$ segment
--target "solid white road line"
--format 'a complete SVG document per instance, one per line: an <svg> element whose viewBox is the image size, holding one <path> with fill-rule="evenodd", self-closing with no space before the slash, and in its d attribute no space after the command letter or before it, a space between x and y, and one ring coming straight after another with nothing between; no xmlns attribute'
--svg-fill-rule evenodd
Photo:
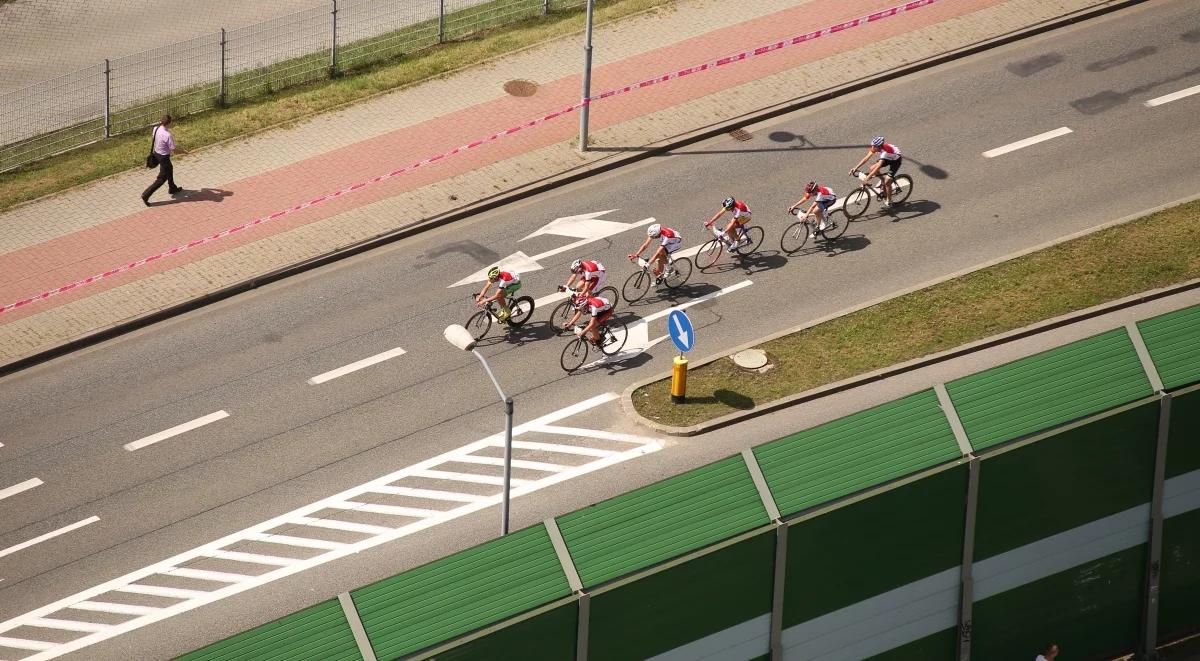
<svg viewBox="0 0 1200 661"><path fill-rule="evenodd" d="M402 348L398 347L349 364L313 377L308 380L308 384L317 385L402 355L406 353Z"/></svg>
<svg viewBox="0 0 1200 661"><path fill-rule="evenodd" d="M100 520L98 516L93 516L88 518L44 534L0 551L0 557L6 556L52 538L72 531Z"/></svg>
<svg viewBox="0 0 1200 661"><path fill-rule="evenodd" d="M512 467L549 472L557 472L568 469L568 466L535 461L513 459L511 462ZM502 466L505 464L503 457L495 457L471 455L462 455L454 458L454 461L461 462L495 466Z"/></svg>
<svg viewBox="0 0 1200 661"><path fill-rule="evenodd" d="M307 548L330 550L337 549L347 545L345 543L312 538L266 533L250 533L247 537L247 539L277 544L295 546Z"/></svg>
<svg viewBox="0 0 1200 661"><path fill-rule="evenodd" d="M110 625L89 622L51 618L32 618L27 622L28 626L92 633L106 630Z"/></svg>
<svg viewBox="0 0 1200 661"><path fill-rule="evenodd" d="M230 416L226 411L222 410L204 416L132 442L128 443L123 446L127 451L134 451L222 419Z"/></svg>
<svg viewBox="0 0 1200 661"><path fill-rule="evenodd" d="M1151 99L1143 103L1147 107L1153 107L1165 104L1180 99L1200 93L1200 84L1169 94Z"/></svg>
<svg viewBox="0 0 1200 661"><path fill-rule="evenodd" d="M604 431L552 425L541 426L538 431L572 436L643 444L657 441L652 438Z"/></svg>
<svg viewBox="0 0 1200 661"><path fill-rule="evenodd" d="M520 449L596 457L600 458L609 457L620 453L616 451L549 443L513 440L514 449ZM503 447L503 442L495 444L495 447Z"/></svg>
<svg viewBox="0 0 1200 661"><path fill-rule="evenodd" d="M414 476L445 480L458 481L481 484L503 486L503 478L500 476L492 476L448 471L432 470L421 470L413 473ZM511 481L511 486L524 485L530 481L513 478Z"/></svg>
<svg viewBox="0 0 1200 661"><path fill-rule="evenodd" d="M353 511L358 511L414 518L427 518L442 515L443 511L397 506L385 505L352 501L346 501L339 503L330 503L329 507Z"/></svg>
<svg viewBox="0 0 1200 661"><path fill-rule="evenodd" d="M302 517L297 517L291 521L298 524L352 532L356 532L373 535L380 535L392 532L394 529L376 525L364 524L324 518Z"/></svg>
<svg viewBox="0 0 1200 661"><path fill-rule="evenodd" d="M17 649L24 649L38 651L44 651L52 649L59 646L59 643L46 642L0 636L0 647L5 647Z"/></svg>
<svg viewBox="0 0 1200 661"><path fill-rule="evenodd" d="M286 566L300 562L300 559L249 553L236 551L222 550L212 550L204 553L207 556L222 559L240 562L276 566Z"/></svg>
<svg viewBox="0 0 1200 661"><path fill-rule="evenodd" d="M36 487L44 483L39 478L32 478L4 489L0 489L0 500L4 499Z"/></svg>
<svg viewBox="0 0 1200 661"><path fill-rule="evenodd" d="M1072 133L1072 130L1066 127L1060 127L1060 128L1040 134L990 150L983 152L983 157L988 158L992 158L1058 137Z"/></svg>
<svg viewBox="0 0 1200 661"><path fill-rule="evenodd" d="M434 500L444 500L456 502L471 503L487 500L489 496L481 496L472 494L406 487L398 487L389 485L371 486L370 492L382 493Z"/></svg>
<svg viewBox="0 0 1200 661"><path fill-rule="evenodd" d="M131 584L116 588L115 591L136 594L174 598L181 599L189 599L206 596L208 591L165 587L148 585Z"/></svg>
<svg viewBox="0 0 1200 661"><path fill-rule="evenodd" d="M137 605L94 601L80 601L69 606L69 608L97 612L102 612L132 615L151 615L159 612L161 609L153 607Z"/></svg>
<svg viewBox="0 0 1200 661"><path fill-rule="evenodd" d="M163 574L216 582L235 583L239 583L248 579L254 578L252 575L240 574L199 569L184 567L177 567L162 571Z"/></svg>

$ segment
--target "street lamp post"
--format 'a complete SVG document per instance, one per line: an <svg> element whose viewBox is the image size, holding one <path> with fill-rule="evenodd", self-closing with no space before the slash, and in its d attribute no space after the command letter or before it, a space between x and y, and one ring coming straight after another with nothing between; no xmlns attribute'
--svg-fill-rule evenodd
<svg viewBox="0 0 1200 661"><path fill-rule="evenodd" d="M512 439L513 421L513 399L504 392L485 358L475 349L476 341L472 335L462 325L453 324L444 329L444 337L452 344L462 350L471 352L480 362L496 389L505 407L506 422L505 427L501 536L507 535L509 530L509 512L511 485Z"/></svg>
<svg viewBox="0 0 1200 661"><path fill-rule="evenodd" d="M594 0L587 0L586 5L585 34L584 61L580 121L579 152L588 152L588 129L590 102L590 96L592 61L592 44Z"/></svg>

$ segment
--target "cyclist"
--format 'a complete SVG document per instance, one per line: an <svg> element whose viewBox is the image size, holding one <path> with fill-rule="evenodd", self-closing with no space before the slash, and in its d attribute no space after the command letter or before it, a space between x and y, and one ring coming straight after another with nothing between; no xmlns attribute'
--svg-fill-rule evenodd
<svg viewBox="0 0 1200 661"><path fill-rule="evenodd" d="M750 237L742 237L740 241L736 238L735 232L751 220L753 215L745 203L732 197L727 197L722 203L721 209L705 224L706 228L711 227L726 211L731 212L733 216L723 232L727 238L727 246L731 249L750 243Z"/></svg>
<svg viewBox="0 0 1200 661"><path fill-rule="evenodd" d="M629 261L636 261L655 238L660 241L660 245L652 254L649 261L655 264L653 271L656 279L656 284L660 284L663 278L662 274L666 264L667 255L674 252L682 246L682 234L676 230L654 223L647 228L647 237L636 252L628 255Z"/></svg>
<svg viewBox="0 0 1200 661"><path fill-rule="evenodd" d="M610 319L614 311L612 304L606 298L600 297L578 298L575 304L578 316L586 312L590 314L591 318L585 327L579 328L574 331L577 336L588 336L594 345L600 346L601 339L599 331L599 327Z"/></svg>
<svg viewBox="0 0 1200 661"><path fill-rule="evenodd" d="M879 153L879 159L874 163L866 174L867 181L876 176L880 177L886 200L881 208L887 209L891 206L892 188L894 178L902 164L903 159L900 149L894 145L886 142L884 137L880 136L872 139L867 153L849 173L853 176L870 158L874 154ZM880 170L886 167L889 172L885 175L880 175Z"/></svg>
<svg viewBox="0 0 1200 661"><path fill-rule="evenodd" d="M815 237L815 232L833 228L837 225L829 218L829 209L836 201L836 195L831 188L809 181L804 189L804 196L787 210L791 214L810 198L815 200L806 213L816 215L819 220L819 225L815 231L810 228L810 238Z"/></svg>
<svg viewBox="0 0 1200 661"><path fill-rule="evenodd" d="M509 309L508 302L521 287L520 276L515 272L501 270L499 266L493 266L488 270L485 285L476 298L477 305L481 307L492 301L497 301L502 308L496 318L502 322L507 321L511 314ZM485 298L493 282L497 288L496 293L489 298Z"/></svg>
<svg viewBox="0 0 1200 661"><path fill-rule="evenodd" d="M571 275L565 284L559 287L559 291L566 292L575 284L575 291L582 296L587 296L598 289L606 277L606 271L604 265L598 261L575 259L570 266ZM578 284L575 283L578 278Z"/></svg>

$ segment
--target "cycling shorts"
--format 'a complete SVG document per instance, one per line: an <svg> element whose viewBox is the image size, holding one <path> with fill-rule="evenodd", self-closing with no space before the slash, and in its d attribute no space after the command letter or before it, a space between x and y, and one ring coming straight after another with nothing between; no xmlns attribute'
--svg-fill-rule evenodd
<svg viewBox="0 0 1200 661"><path fill-rule="evenodd" d="M817 200L816 203L818 208L823 212L828 212L829 208L837 201L835 196L834 199L828 200Z"/></svg>
<svg viewBox="0 0 1200 661"><path fill-rule="evenodd" d="M903 159L902 157L891 160L880 159L880 163L882 163L880 170L881 172L885 171L892 176L896 175L902 163Z"/></svg>
<svg viewBox="0 0 1200 661"><path fill-rule="evenodd" d="M516 292L520 290L521 286L521 282L518 280L502 288L503 293L506 297L510 297L514 296Z"/></svg>

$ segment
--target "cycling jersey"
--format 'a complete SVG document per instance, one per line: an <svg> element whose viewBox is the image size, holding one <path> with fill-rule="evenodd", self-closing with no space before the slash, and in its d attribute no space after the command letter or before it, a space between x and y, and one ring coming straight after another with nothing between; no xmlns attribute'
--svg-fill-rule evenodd
<svg viewBox="0 0 1200 661"><path fill-rule="evenodd" d="M514 272L501 271L496 282L497 286L504 288L520 282L520 275Z"/></svg>
<svg viewBox="0 0 1200 661"><path fill-rule="evenodd" d="M597 261L587 260L581 263L582 271L580 275L585 280L597 280L603 277L605 273L605 268L603 264Z"/></svg>
<svg viewBox="0 0 1200 661"><path fill-rule="evenodd" d="M882 161L891 161L899 159L902 155L900 149L894 145L889 143L886 143L875 149L879 154Z"/></svg>
<svg viewBox="0 0 1200 661"><path fill-rule="evenodd" d="M609 311L612 309L612 305L606 298L600 297L589 297L586 301L586 310L594 317L599 316L604 313Z"/></svg>
<svg viewBox="0 0 1200 661"><path fill-rule="evenodd" d="M740 218L743 216L749 216L753 214L748 208L748 207L743 201L737 200L732 208L733 216L735 219Z"/></svg>
<svg viewBox="0 0 1200 661"><path fill-rule="evenodd" d="M817 186L813 194L813 196L817 202L830 202L836 199L836 195L833 190L825 186Z"/></svg>
<svg viewBox="0 0 1200 661"><path fill-rule="evenodd" d="M682 240L682 235L678 231L664 227L660 231L660 246L669 247L672 245L678 245Z"/></svg>

